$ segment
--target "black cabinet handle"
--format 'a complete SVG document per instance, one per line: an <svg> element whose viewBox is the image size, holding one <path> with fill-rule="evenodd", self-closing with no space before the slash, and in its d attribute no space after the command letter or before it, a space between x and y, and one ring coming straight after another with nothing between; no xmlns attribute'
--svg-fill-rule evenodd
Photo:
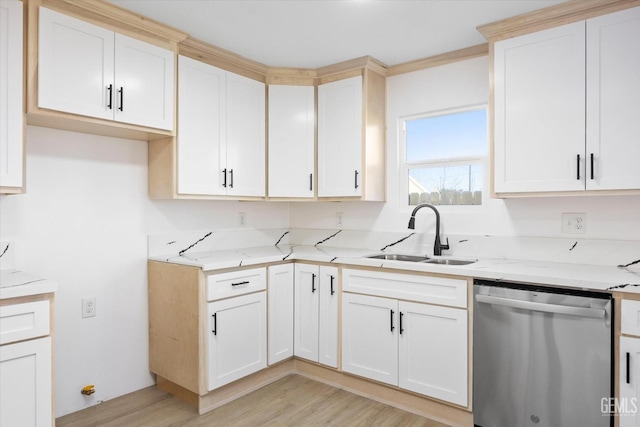
<svg viewBox="0 0 640 427"><path fill-rule="evenodd" d="M591 153L590 156L590 179L593 180L594 180L594 153Z"/></svg>
<svg viewBox="0 0 640 427"><path fill-rule="evenodd" d="M358 189L359 185L358 187L358 177L359 173L356 169L355 172L355 180L354 185L355 183L355 189Z"/></svg>
<svg viewBox="0 0 640 427"><path fill-rule="evenodd" d="M222 184L225 189L227 186L227 170L225 167L222 172L224 177L223 180L223 184Z"/></svg>
<svg viewBox="0 0 640 427"><path fill-rule="evenodd" d="M213 326L212 333L215 335L217 335L217 313L215 313L212 315L213 321Z"/></svg>
<svg viewBox="0 0 640 427"><path fill-rule="evenodd" d="M122 112L123 110L123 97L124 89L122 86L119 90L120 98L120 105L118 109Z"/></svg>
<svg viewBox="0 0 640 427"><path fill-rule="evenodd" d="M316 289L315 286L315 281L316 275L314 274L312 274L312 293L314 293Z"/></svg>
<svg viewBox="0 0 640 427"><path fill-rule="evenodd" d="M399 314L399 331L400 335L402 334L404 330L403 327L403 317L404 315L401 311Z"/></svg>
<svg viewBox="0 0 640 427"><path fill-rule="evenodd" d="M236 286L245 285L251 283L248 281L241 281L243 282L233 283L232 282L231 286Z"/></svg>
<svg viewBox="0 0 640 427"><path fill-rule="evenodd" d="M232 188L233 188L234 184L233 185L234 177L233 169L231 169L229 170L230 178L230 182L229 187Z"/></svg>
<svg viewBox="0 0 640 427"><path fill-rule="evenodd" d="M113 108L113 102L112 104L113 96L113 86L114 85L110 84L107 89L108 91L108 103L107 105L108 109L112 110Z"/></svg>
<svg viewBox="0 0 640 427"><path fill-rule="evenodd" d="M310 174L309 183L310 183L309 187L310 191L313 191L313 174Z"/></svg>
<svg viewBox="0 0 640 427"><path fill-rule="evenodd" d="M393 332L395 328L393 322L394 313L396 313L392 310L390 310L390 331Z"/></svg>
<svg viewBox="0 0 640 427"><path fill-rule="evenodd" d="M626 352L626 383L629 384L630 384L630 353L628 352Z"/></svg>
<svg viewBox="0 0 640 427"><path fill-rule="evenodd" d="M577 180L579 180L581 179L580 174L580 154L577 154Z"/></svg>
<svg viewBox="0 0 640 427"><path fill-rule="evenodd" d="M335 294L334 287L334 277L332 274L330 277L330 295L334 295Z"/></svg>

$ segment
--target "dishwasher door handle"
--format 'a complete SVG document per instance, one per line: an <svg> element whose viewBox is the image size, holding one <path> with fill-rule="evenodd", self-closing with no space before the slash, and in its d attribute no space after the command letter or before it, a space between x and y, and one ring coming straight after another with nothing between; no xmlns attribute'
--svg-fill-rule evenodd
<svg viewBox="0 0 640 427"><path fill-rule="evenodd" d="M476 294L476 301L483 303L528 310L538 311L561 314L594 318L605 318L605 310L603 309L580 307L560 305L550 304L528 301L478 294Z"/></svg>

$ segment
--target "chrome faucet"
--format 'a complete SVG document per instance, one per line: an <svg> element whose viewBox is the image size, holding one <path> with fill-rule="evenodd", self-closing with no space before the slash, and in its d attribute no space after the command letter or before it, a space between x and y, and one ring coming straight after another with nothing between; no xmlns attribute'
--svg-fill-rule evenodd
<svg viewBox="0 0 640 427"><path fill-rule="evenodd" d="M418 211L422 208L427 207L433 210L436 216L436 232L434 246L434 255L438 256L442 255L442 250L447 250L450 248L448 238L446 244L441 244L440 239L440 216L438 211L435 206L425 203L416 206L411 215L408 226L409 229L415 229L415 216Z"/></svg>

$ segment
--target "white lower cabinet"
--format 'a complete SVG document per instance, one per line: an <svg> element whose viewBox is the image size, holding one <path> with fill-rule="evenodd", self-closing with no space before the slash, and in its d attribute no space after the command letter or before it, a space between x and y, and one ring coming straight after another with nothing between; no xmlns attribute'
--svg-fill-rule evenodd
<svg viewBox="0 0 640 427"><path fill-rule="evenodd" d="M268 364L271 365L293 356L294 352L294 264L282 264L284 265L268 266Z"/></svg>
<svg viewBox="0 0 640 427"><path fill-rule="evenodd" d="M338 364L338 290L337 285L338 271L336 267L321 266L306 264L295 264L295 293L294 350L295 356L336 368Z"/></svg>
<svg viewBox="0 0 640 427"><path fill-rule="evenodd" d="M208 345L208 389L212 390L267 367L266 291L262 291L223 300L208 303L208 320L209 324Z"/></svg>
<svg viewBox="0 0 640 427"><path fill-rule="evenodd" d="M619 362L620 370L620 390L619 397L617 401L620 422L618 427L636 427L640 426L640 417L637 412L640 410L640 338L628 337L624 336L620 338L620 358Z"/></svg>
<svg viewBox="0 0 640 427"><path fill-rule="evenodd" d="M399 300L394 298L348 293L342 294L342 370L348 372L438 399L466 407L468 403L468 317L465 295L458 300L452 299L452 304L466 304L461 308L449 307ZM402 295L414 287L421 277L426 282L439 279L407 274L406 290L396 273L394 282L386 288L379 275L384 273L343 269L343 290L362 286L362 280L368 276L373 284L378 280L380 294L386 294L395 289ZM461 280L459 286L466 290L466 280Z"/></svg>

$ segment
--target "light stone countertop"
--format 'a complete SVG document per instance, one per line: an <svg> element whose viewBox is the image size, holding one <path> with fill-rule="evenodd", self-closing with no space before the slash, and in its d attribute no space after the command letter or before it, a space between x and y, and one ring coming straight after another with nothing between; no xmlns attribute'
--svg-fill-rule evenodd
<svg viewBox="0 0 640 427"><path fill-rule="evenodd" d="M57 291L57 283L49 280L38 277L20 270L12 269L0 270L0 299L14 298L49 293Z"/></svg>
<svg viewBox="0 0 640 427"><path fill-rule="evenodd" d="M375 267L383 269L433 273L512 282L520 282L598 291L611 290L619 290L625 292L640 293L640 266L636 264L627 268L550 262L546 261L525 261L509 259L479 259L474 263L466 265L441 265L416 262L397 261L366 258L366 256L382 252L368 249L355 249L294 245L279 245L227 250L188 253L180 256L155 256L148 258L152 260L194 266L208 272L216 270L279 262L285 260L333 263L348 267Z"/></svg>

